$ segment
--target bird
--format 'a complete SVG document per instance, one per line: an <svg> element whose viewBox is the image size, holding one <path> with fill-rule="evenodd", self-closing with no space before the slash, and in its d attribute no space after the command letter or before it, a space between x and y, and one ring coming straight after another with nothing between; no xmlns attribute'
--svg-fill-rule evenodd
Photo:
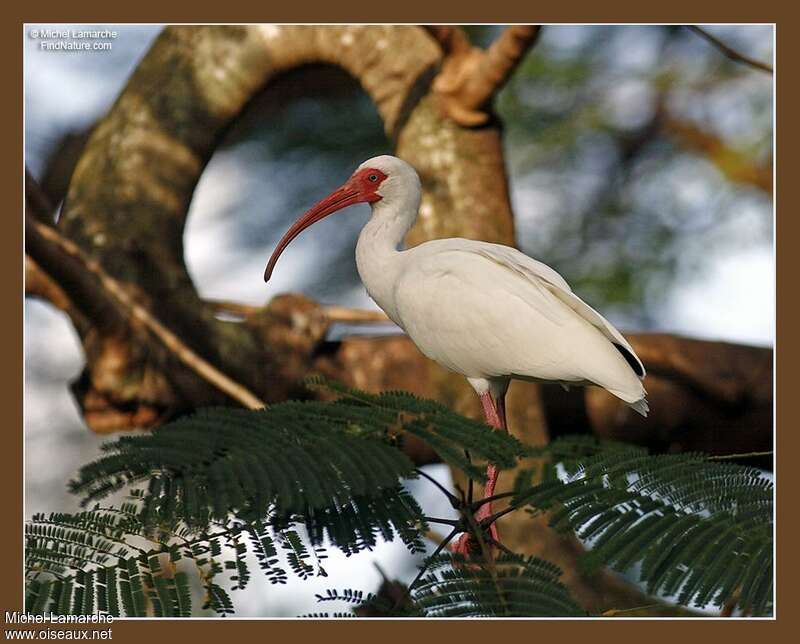
<svg viewBox="0 0 800 644"><path fill-rule="evenodd" d="M594 385L604 388L644 417L649 412L644 385L645 368L628 341L613 325L576 295L560 273L514 248L498 244L461 238L435 239L401 250L405 236L417 219L422 197L421 181L415 169L402 159L385 154L363 161L344 184L313 206L289 228L277 244L267 264L263 280L269 281L280 255L303 230L331 214L358 203L369 203L373 212L359 234L355 254L358 273L369 295L394 323L403 330L423 354L449 370L465 376L479 398L487 424L496 430L507 431L505 398L511 379L569 386ZM476 540L465 531L450 549L469 557L477 551ZM483 499L493 497L498 474L496 467L489 463ZM491 501L481 504L473 516L479 524L492 516ZM491 544L500 544L495 522L483 526Z"/></svg>

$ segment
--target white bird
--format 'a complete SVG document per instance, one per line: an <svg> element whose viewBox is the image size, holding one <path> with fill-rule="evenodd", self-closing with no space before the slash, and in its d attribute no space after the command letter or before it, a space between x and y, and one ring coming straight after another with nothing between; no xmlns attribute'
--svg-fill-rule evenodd
<svg viewBox="0 0 800 644"><path fill-rule="evenodd" d="M410 249L398 250L416 219L421 200L421 183L414 168L399 158L385 155L370 159L361 164L345 184L308 210L282 237L268 263L264 277L267 282L282 251L301 231L335 211L357 203L370 202L373 213L357 239L356 258L358 272L369 295L399 327L405 331L423 354L450 370L465 376L480 398L488 425L506 430L505 395L511 379L559 383L564 386L594 384L605 389L645 417L648 409L642 382L646 370L625 337L605 319L573 293L566 281L555 270L515 249L502 245L459 238L428 241ZM493 495L498 472L490 464L483 498ZM479 521L491 516L491 503L482 504L474 517ZM468 555L471 548L466 532L454 549ZM498 540L495 524L488 526L492 540Z"/></svg>

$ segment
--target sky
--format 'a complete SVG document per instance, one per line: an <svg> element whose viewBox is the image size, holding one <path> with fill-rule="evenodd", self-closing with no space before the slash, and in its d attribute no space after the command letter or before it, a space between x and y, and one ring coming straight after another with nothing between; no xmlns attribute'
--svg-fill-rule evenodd
<svg viewBox="0 0 800 644"><path fill-rule="evenodd" d="M228 214L246 209L257 223L259 214L282 211L283 222L295 218L285 197L269 185L279 185L299 168L323 171L307 159L287 159L279 163L243 145L213 156L194 195L185 237L187 266L202 296L260 305L279 292L300 290L330 303L375 309L359 282L351 265L342 284L335 292L314 286L314 271L306 259L312 242L300 238L282 258L283 268L266 288L261 277L271 246L243 249ZM25 413L26 515L55 509L77 510L77 500L66 492L65 483L82 464L95 457L104 438L86 430L67 386L81 371L83 360L77 336L65 316L41 302L25 302ZM128 76L162 27L151 25L120 27L110 52L44 52L27 27L25 43L25 165L38 177L55 143L68 131L88 127L108 110ZM715 257L700 271L686 270L669 292L659 294L659 314L651 330L768 346L774 344L774 261L772 244L743 245L734 252ZM239 615L271 613L288 615L323 610L313 599L314 593L336 585L336 569L348 579L358 576L366 589L381 578L375 561L390 575L410 579L414 571L414 561L399 543L381 545L374 553L357 555L353 560L330 559L330 578L298 584L280 592L253 591L234 598ZM535 231L537 218L547 218L548 196L530 185L515 185L512 177L512 195L521 231ZM358 229L366 220L368 209L362 205L362 212L347 219L348 223L322 222L315 232L338 249L354 247ZM637 100L637 86L628 86L613 95L621 119L637 118L629 103ZM434 515L447 516L450 507L438 495L422 494L423 503ZM576 37L577 27L551 28L554 38L566 49ZM330 176L331 189L362 160L353 158L351 167L336 168ZM631 45L623 48L630 66L650 54ZM432 466L431 473L444 481L450 480L445 466ZM242 162L255 157L257 172L242 173ZM738 39L737 27L718 27L719 34ZM735 120L719 127L738 127ZM413 481L415 490L425 484ZM252 584L261 583L255 574Z"/></svg>

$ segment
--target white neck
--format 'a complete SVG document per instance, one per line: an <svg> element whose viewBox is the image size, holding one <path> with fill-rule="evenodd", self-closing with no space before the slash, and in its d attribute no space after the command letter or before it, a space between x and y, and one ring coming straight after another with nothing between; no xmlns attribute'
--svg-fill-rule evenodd
<svg viewBox="0 0 800 644"><path fill-rule="evenodd" d="M398 199L399 195L394 195L392 199L381 200L372 204L372 216L362 230L359 236L356 248L356 261L359 274L369 295L399 325L394 304L393 287L402 269L403 252L398 249L408 231L414 223L419 206L419 195L412 192L408 197Z"/></svg>

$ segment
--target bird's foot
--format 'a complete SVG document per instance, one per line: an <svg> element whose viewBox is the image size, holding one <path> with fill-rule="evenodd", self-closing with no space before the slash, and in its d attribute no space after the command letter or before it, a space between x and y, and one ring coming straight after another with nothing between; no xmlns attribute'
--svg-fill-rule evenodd
<svg viewBox="0 0 800 644"><path fill-rule="evenodd" d="M467 559L473 558L482 553L482 545L473 536L472 532L466 531L460 535L458 539L450 548L451 552L462 556ZM494 553L493 542L499 542L499 536L496 524L492 523L486 530L487 535L489 539L484 540L486 551L490 558ZM475 516L476 523L479 523L482 518L480 510Z"/></svg>
<svg viewBox="0 0 800 644"><path fill-rule="evenodd" d="M450 549L453 554L457 554L462 556L466 559L469 559L471 551L470 544L471 537L470 533L466 532L461 534L457 541L450 545Z"/></svg>
<svg viewBox="0 0 800 644"><path fill-rule="evenodd" d="M469 503L461 492L461 502L453 505L461 511L463 532L457 541L451 547L451 552L461 555L468 559L483 555L488 559L494 557L495 544L499 544L499 535L497 526L492 514L492 499L498 476L498 471L495 465L491 464L487 467L487 480L483 493L483 500L475 504L471 503L471 491L469 497ZM480 530L484 538L479 540L477 534Z"/></svg>

